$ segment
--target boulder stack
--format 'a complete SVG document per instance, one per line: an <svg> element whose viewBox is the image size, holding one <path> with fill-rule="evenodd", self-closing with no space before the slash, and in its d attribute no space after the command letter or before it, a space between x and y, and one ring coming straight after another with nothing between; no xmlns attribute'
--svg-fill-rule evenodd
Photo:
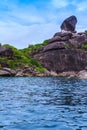
<svg viewBox="0 0 87 130"><path fill-rule="evenodd" d="M33 56L33 57L39 60L41 64L45 67L50 71L56 72L57 73L67 71L79 71L84 69L87 68L87 50L86 52L83 48L83 46L87 45L87 36L84 32L80 33L64 32L57 32L50 40L49 38L49 42L48 45L44 46L42 51L39 52L35 54L35 52Z"/></svg>
<svg viewBox="0 0 87 130"><path fill-rule="evenodd" d="M61 26L61 30L68 31L75 32L76 22L77 24L77 18L75 16L71 16L69 17L63 21L62 25Z"/></svg>

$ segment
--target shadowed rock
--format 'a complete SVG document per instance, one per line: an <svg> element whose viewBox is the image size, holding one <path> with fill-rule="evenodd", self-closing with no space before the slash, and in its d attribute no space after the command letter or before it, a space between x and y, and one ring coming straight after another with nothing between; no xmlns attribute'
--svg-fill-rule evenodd
<svg viewBox="0 0 87 130"><path fill-rule="evenodd" d="M37 51L35 55L35 53L32 53L32 57L38 60L39 60L39 61L42 65L43 66L46 68L47 68L48 71L57 73L71 71L76 71L85 70L86 67L87 69L87 49L85 50L82 48L87 46L87 36L84 32L82 33L65 32L57 32L49 41L49 42L45 47L44 45L42 51Z"/></svg>
<svg viewBox="0 0 87 130"><path fill-rule="evenodd" d="M7 48L2 46L0 48L0 57L7 57L9 59L13 59L14 55L14 54L11 48Z"/></svg>
<svg viewBox="0 0 87 130"><path fill-rule="evenodd" d="M69 31L74 32L75 32L75 27L77 22L77 18L75 16L71 16L66 19L64 21L61 26L61 30Z"/></svg>

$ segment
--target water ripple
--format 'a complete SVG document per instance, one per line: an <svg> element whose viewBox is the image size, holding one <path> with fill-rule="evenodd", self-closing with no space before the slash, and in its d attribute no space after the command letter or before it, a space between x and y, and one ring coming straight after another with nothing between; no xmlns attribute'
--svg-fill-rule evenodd
<svg viewBox="0 0 87 130"><path fill-rule="evenodd" d="M23 77L15 78L10 78L12 77L7 78L3 77L5 78L0 78L0 129L3 130L87 130L87 80L83 80L74 78L69 79L65 78L47 78L29 77L21 78Z"/></svg>

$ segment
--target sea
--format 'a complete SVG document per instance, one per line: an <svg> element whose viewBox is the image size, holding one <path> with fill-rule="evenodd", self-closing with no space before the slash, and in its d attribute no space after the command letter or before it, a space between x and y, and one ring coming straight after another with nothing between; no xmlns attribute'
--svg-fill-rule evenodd
<svg viewBox="0 0 87 130"><path fill-rule="evenodd" d="M87 130L87 80L85 79L72 78L56 77L0 77L0 130Z"/></svg>

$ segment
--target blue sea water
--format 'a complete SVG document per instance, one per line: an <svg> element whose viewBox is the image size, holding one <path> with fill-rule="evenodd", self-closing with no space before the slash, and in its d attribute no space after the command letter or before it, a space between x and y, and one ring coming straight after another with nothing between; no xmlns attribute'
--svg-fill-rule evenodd
<svg viewBox="0 0 87 130"><path fill-rule="evenodd" d="M58 78L48 77L50 78L44 77L43 78L37 77L20 77L14 78L8 77L10 78L3 77L5 78L0 78L0 130L87 130L87 80L82 79L70 78L72 79L64 78Z"/></svg>

